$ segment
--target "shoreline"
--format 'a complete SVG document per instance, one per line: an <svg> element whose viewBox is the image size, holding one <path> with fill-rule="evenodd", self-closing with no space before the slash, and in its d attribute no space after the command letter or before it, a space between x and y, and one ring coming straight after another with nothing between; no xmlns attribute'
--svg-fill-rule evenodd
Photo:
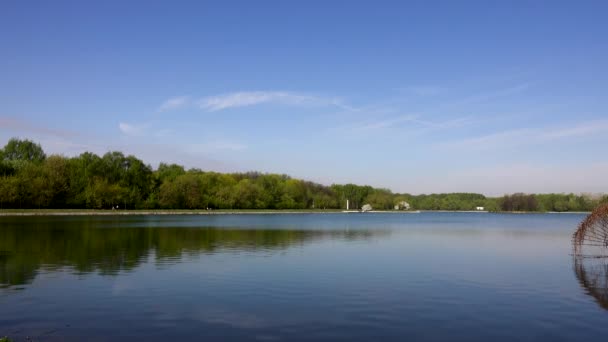
<svg viewBox="0 0 608 342"><path fill-rule="evenodd" d="M286 210L177 210L106 210L84 209L2 209L0 212L0 217L29 216L139 216L191 215L263 215L286 214L373 214L383 213L384 214L407 214L430 213L463 213L494 214L587 214L590 212L523 212L519 211L507 212L496 212L469 210L470 211L430 210L416 210L410 211L384 210L374 210L366 213L355 211L346 212L340 209L314 210L306 209Z"/></svg>
<svg viewBox="0 0 608 342"><path fill-rule="evenodd" d="M137 216L135 215L144 216L177 215L235 215L258 214L307 214L322 213L326 214L335 213L342 213L338 210L317 211L311 210L89 210L85 209L81 210L76 209L72 210L56 209L26 209L17 211L8 211L0 210L0 216Z"/></svg>

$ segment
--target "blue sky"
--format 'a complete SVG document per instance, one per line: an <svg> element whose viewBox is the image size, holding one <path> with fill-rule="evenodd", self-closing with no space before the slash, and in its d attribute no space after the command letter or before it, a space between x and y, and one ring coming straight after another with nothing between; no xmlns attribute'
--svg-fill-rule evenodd
<svg viewBox="0 0 608 342"><path fill-rule="evenodd" d="M515 192L608 192L608 161L605 157L608 144L608 30L606 1L422 1L418 2L346 1L245 1L241 2L127 1L3 1L0 12L0 142L15 136L38 140L48 153L76 155L87 150L101 154L114 149L134 154L156 167L161 160L209 170L278 172L327 184L352 182L414 193L465 191L496 195Z"/></svg>

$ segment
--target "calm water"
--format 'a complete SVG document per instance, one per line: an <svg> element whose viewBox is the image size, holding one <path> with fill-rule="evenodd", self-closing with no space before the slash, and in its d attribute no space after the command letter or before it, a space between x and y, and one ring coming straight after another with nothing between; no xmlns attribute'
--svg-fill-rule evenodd
<svg viewBox="0 0 608 342"><path fill-rule="evenodd" d="M506 215L475 213L423 213L419 214L335 214L88 217L0 217L0 333L20 342L30 336L36 341L125 340L249 340L272 341L316 340L535 341L605 341L608 337L608 291L605 287L607 266L599 262L573 262L569 238L583 215L567 214Z"/></svg>

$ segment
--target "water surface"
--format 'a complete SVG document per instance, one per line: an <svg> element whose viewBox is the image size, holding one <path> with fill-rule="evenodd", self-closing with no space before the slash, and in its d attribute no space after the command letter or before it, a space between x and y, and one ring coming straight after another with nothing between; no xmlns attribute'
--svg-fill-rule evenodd
<svg viewBox="0 0 608 342"><path fill-rule="evenodd" d="M205 339L278 341L311 340L377 340L548 341L604 341L608 335L606 267L602 262L575 262L571 255L570 236L584 215L570 214L528 214L440 213L396 214L369 213L363 214L311 214L182 216L0 217L0 335L7 335L18 341L31 337L41 341L66 341L93 340L130 341L201 340Z"/></svg>

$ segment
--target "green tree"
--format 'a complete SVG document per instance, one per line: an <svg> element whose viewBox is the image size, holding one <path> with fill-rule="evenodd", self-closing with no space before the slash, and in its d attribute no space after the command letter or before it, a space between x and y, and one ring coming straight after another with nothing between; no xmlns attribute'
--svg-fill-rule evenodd
<svg viewBox="0 0 608 342"><path fill-rule="evenodd" d="M397 202L406 201L413 208L425 210L474 210L478 205L490 210L558 211L591 210L600 203L608 202L608 196L601 196L566 194L512 194L497 198L487 198L481 194L469 193L427 194L416 195L391 193L389 189L377 189L370 186L351 184L335 184L328 186L292 178L282 174L265 174L257 172L231 173L206 172L199 169L185 170L183 166L163 163L155 170L134 156L126 156L119 151L108 152L101 157L93 153L87 152L72 158L57 156L46 157L40 145L28 140L21 140L12 138L0 152L0 208L108 208L119 205L123 208L161 208L264 209L345 208L347 199L354 210L369 202L375 209L392 209Z"/></svg>
<svg viewBox="0 0 608 342"><path fill-rule="evenodd" d="M268 197L263 193L263 189L252 180L247 178L243 178L233 187L234 204L236 208L243 209L262 209L267 207L268 201Z"/></svg>
<svg viewBox="0 0 608 342"><path fill-rule="evenodd" d="M16 138L11 138L5 146L3 150L2 156L4 160L14 161L18 161L41 162L46 158L46 156L40 144L34 143L33 141L25 139L23 140Z"/></svg>
<svg viewBox="0 0 608 342"><path fill-rule="evenodd" d="M123 159L122 163L124 170L123 170L119 184L124 188L128 190L123 201L133 208L140 207L153 190L154 183L153 180L153 174L150 166L146 165L140 160L133 156L129 156Z"/></svg>
<svg viewBox="0 0 608 342"><path fill-rule="evenodd" d="M0 209L7 207L15 207L16 202L19 200L19 185L17 177L11 176L0 176Z"/></svg>
<svg viewBox="0 0 608 342"><path fill-rule="evenodd" d="M183 166L172 164L161 163L155 173L160 182L168 181L172 181L179 176L186 173Z"/></svg>
<svg viewBox="0 0 608 342"><path fill-rule="evenodd" d="M50 199L46 206L65 207L67 200L67 195L69 188L69 160L61 156L53 155L44 160L42 176L44 178L45 186L48 190L50 197Z"/></svg>
<svg viewBox="0 0 608 342"><path fill-rule="evenodd" d="M8 160L5 160L4 155L4 150L0 148L0 176L9 176L14 174L15 170L14 168Z"/></svg>
<svg viewBox="0 0 608 342"><path fill-rule="evenodd" d="M386 189L375 189L366 197L365 202L370 204L374 209L383 210L391 210L394 206L394 202L393 195L390 190Z"/></svg>
<svg viewBox="0 0 608 342"><path fill-rule="evenodd" d="M191 173L187 173L177 177L172 181L166 181L161 186L159 196L159 202L162 207L175 209L182 208L194 209L206 207L202 202L202 197L203 197L200 179L199 175Z"/></svg>

